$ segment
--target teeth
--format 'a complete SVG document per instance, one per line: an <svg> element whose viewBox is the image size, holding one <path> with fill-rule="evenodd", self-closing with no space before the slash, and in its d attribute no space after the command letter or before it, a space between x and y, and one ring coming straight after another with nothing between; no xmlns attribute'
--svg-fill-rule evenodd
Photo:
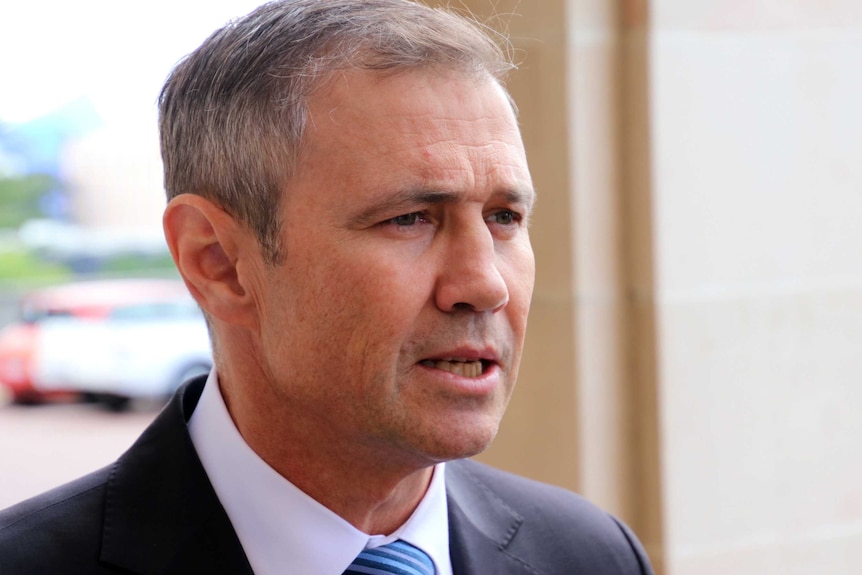
<svg viewBox="0 0 862 575"><path fill-rule="evenodd" d="M453 358L450 360L425 360L420 363L427 367L431 367L452 373L463 377L474 378L479 377L482 373L483 369L481 360L472 361L468 361L464 358Z"/></svg>

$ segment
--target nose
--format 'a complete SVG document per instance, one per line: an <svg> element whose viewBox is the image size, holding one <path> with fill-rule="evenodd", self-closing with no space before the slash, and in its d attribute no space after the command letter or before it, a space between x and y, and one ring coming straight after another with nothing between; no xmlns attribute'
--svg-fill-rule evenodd
<svg viewBox="0 0 862 575"><path fill-rule="evenodd" d="M500 271L497 251L491 232L483 222L472 229L451 236L448 240L441 262L435 294L437 307L446 312L465 310L480 312L490 311L495 312L505 307L509 300L509 291L507 283Z"/></svg>

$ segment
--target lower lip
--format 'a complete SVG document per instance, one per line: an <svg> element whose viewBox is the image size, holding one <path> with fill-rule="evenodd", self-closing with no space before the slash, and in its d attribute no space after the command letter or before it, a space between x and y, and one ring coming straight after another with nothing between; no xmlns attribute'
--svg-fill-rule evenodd
<svg viewBox="0 0 862 575"><path fill-rule="evenodd" d="M485 396L490 394L497 390L501 382L501 370L498 364L493 364L485 369L482 374L474 378L469 378L447 371L423 365L417 364L422 373L432 376L446 386L464 395Z"/></svg>

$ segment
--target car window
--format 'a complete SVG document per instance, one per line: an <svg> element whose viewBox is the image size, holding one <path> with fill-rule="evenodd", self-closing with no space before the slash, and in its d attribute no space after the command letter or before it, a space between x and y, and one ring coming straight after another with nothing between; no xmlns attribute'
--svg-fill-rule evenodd
<svg viewBox="0 0 862 575"><path fill-rule="evenodd" d="M197 307L191 302L178 301L176 302L154 302L124 306L114 309L107 317L112 320L150 320L181 319L198 317L200 313Z"/></svg>
<svg viewBox="0 0 862 575"><path fill-rule="evenodd" d="M33 324L50 318L72 317L74 315L71 310L60 308L42 308L24 305L21 310L20 316L23 323Z"/></svg>

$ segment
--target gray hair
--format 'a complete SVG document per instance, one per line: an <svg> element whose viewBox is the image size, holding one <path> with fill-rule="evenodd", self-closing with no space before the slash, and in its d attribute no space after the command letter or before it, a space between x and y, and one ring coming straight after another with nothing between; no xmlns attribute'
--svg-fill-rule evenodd
<svg viewBox="0 0 862 575"><path fill-rule="evenodd" d="M263 5L213 33L202 45L177 65L168 78L159 97L161 146L168 199L187 192L207 197L250 228L257 235L266 261L274 265L281 260L279 206L288 181L295 169L303 141L308 97L339 70L359 69L395 72L413 69L435 67L493 79L501 84L507 72L515 66L486 27L452 12L402 0L278 0Z"/></svg>

